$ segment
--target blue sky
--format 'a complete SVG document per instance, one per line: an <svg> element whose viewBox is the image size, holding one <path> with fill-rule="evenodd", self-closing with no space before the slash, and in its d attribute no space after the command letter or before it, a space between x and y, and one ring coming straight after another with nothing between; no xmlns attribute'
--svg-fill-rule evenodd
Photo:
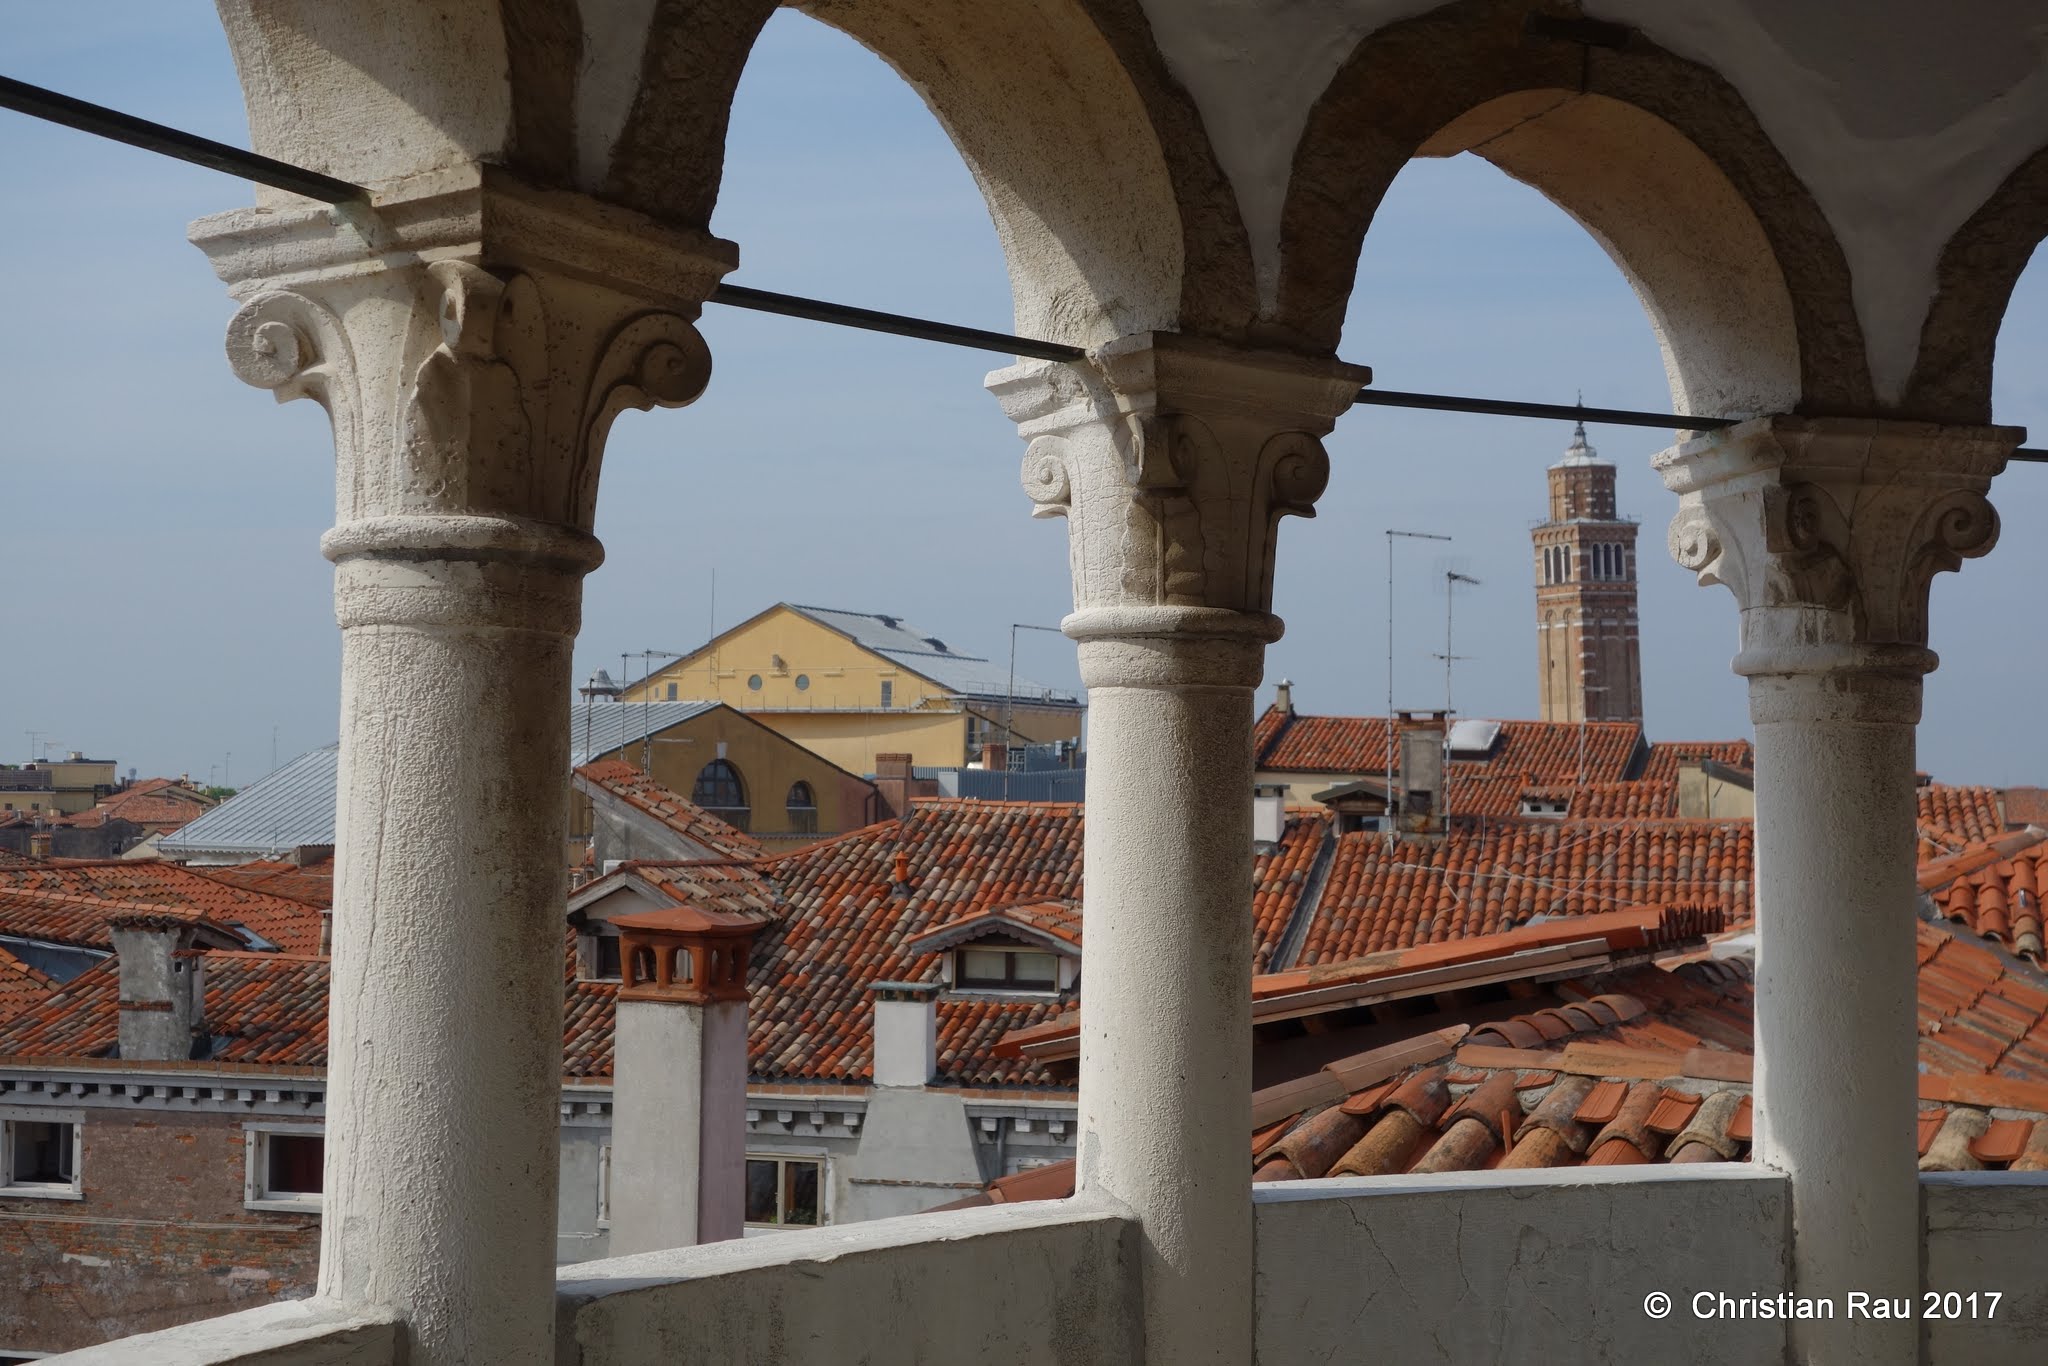
<svg viewBox="0 0 2048 1366"><path fill-rule="evenodd" d="M318 536L332 521L331 453L324 415L308 402L281 406L232 379L221 352L229 301L183 233L189 219L248 202L233 179L0 112L0 171L12 211L0 219L0 460L9 493L0 685L0 758L28 758L31 732L151 772L247 780L336 734L339 646ZM1063 524L1032 519L1016 480L1022 445L980 382L1000 357L712 308L703 323L718 369L709 395L690 409L622 418L607 451L597 527L609 560L589 581L578 676L640 649L683 650L778 599L902 615L956 644L1001 658L1011 622L1056 623L1069 606ZM1317 519L1284 527L1275 607L1289 624L1266 673L1292 678L1303 710L1380 712L1386 696L1386 527L1452 534L1453 546L1404 549L1395 669L1401 705L1440 704L1444 567L1482 579L1457 602L1457 708L1476 715L1529 716L1537 709L1529 524L1543 514L1544 470L1570 438L1565 425L1360 408L1332 436L1333 478ZM878 61L836 33L786 11L770 23L739 94L716 230L742 245L740 282L1008 331L1010 294L993 230L966 169L916 97ZM1387 387L1647 407L1670 403L1648 322L1614 266L1566 214L1481 162L1419 161L1402 176L1368 234L1342 351ZM2032 532L2048 510L2048 468L2019 466L1993 489L2007 532L1993 555L1939 581L1921 764L1947 781L2048 782L2048 734L2037 714L2048 543ZM211 6L200 0L96 0L91 6L0 6L0 71L230 142L247 142L239 91ZM1731 597L1697 587L1661 551L1672 502L1647 466L1661 432L1595 427L1592 441L1619 465L1622 507L1642 519L1642 615L1648 724L1654 738L1717 738L1748 733ZM2048 269L2023 277L2001 339L1996 414L2048 443ZM1052 683L1077 683L1070 643L1024 632L1019 670Z"/></svg>

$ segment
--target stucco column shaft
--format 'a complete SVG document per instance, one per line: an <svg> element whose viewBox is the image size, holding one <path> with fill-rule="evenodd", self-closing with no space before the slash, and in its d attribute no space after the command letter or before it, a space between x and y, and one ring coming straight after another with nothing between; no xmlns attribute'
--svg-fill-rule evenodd
<svg viewBox="0 0 2048 1366"><path fill-rule="evenodd" d="M1244 614L1167 608L1093 611L1070 617L1091 705L1084 878L1085 919L1077 1184L1133 1209L1147 1233L1142 1246L1148 1361L1245 1360L1230 1349L1249 1340L1253 1265L1247 1145L1250 1130L1251 812L1251 706L1265 641L1278 631L1277 620Z"/></svg>
<svg viewBox="0 0 2048 1366"><path fill-rule="evenodd" d="M1908 656L1886 671L1882 659L1813 659L1811 672L1752 675L1750 682L1756 749L1757 1018L1755 1024L1755 1159L1790 1175L1794 1216L1793 1279L1798 1294L1829 1297L1842 1308L1851 1290L1908 1299L1919 1290L1920 1228L1914 1115L1917 1107L1914 923L1915 736L1922 661ZM1918 1358L1915 1326L1859 1322L1793 1335L1803 1362L1912 1362Z"/></svg>
<svg viewBox="0 0 2048 1366"><path fill-rule="evenodd" d="M570 661L584 575L602 559L590 529L604 434L622 408L689 402L708 381L709 356L692 320L731 252L579 196L531 189L494 168L468 165L382 188L369 207L283 206L236 211L194 224L193 236L242 305L228 329L229 358L239 376L284 398L314 397L333 418L338 519L321 546L334 564L344 666L320 1296L349 1305L393 1309L403 1321L409 1366L542 1366L552 1360Z"/></svg>
<svg viewBox="0 0 2048 1366"><path fill-rule="evenodd" d="M322 1223L321 1295L403 1308L426 1361L539 1361L551 1326L562 1005L561 934L568 692L582 570L548 566L544 547L500 546L492 559L458 558L436 531L475 528L476 519L407 519L406 533L371 544L360 523L330 535L344 643L334 951L329 1016L327 1206ZM557 549L596 560L595 542L559 537Z"/></svg>
<svg viewBox="0 0 2048 1366"><path fill-rule="evenodd" d="M1179 335L1124 337L1074 366L1022 365L988 381L1029 442L1023 478L1037 515L1067 517L1076 609L1062 627L1077 643L1090 706L1085 851L1078 1185L1082 1196L1105 1198L1133 1211L1139 1225L1146 1363L1243 1363L1253 1356L1253 1233L1249 1177L1252 701L1265 647L1282 629L1270 610L1277 524L1283 515L1311 515L1329 474L1321 439L1369 373L1333 362L1230 350Z"/></svg>
<svg viewBox="0 0 2048 1366"><path fill-rule="evenodd" d="M1917 1323L1845 1317L1849 1291L1910 1300L1919 1290L1922 1231L1916 1163L1915 742L1923 676L1937 661L1926 647L1928 594L1933 574L1992 548L1998 521L1984 493L2020 435L2016 430L1854 420L1765 417L1662 453L1655 463L1682 501L1670 531L1673 555L1705 583L1727 584L1742 606L1742 647L1733 668L1748 680L1756 747L1756 1159L1789 1175L1793 1210L1792 1291L1834 1300L1838 1317L1789 1325L1793 1360L1825 1366L1918 1361Z"/></svg>

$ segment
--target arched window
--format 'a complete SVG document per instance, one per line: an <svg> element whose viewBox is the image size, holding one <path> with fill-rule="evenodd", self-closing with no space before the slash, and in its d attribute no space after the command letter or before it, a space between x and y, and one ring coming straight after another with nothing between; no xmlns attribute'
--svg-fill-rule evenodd
<svg viewBox="0 0 2048 1366"><path fill-rule="evenodd" d="M799 781L791 785L786 800L786 809L790 831L796 833L813 834L817 832L817 807L813 790L807 782Z"/></svg>
<svg viewBox="0 0 2048 1366"><path fill-rule="evenodd" d="M717 759L705 765L698 775L692 793L693 802L738 829L747 830L750 813L743 782L737 768L724 759Z"/></svg>

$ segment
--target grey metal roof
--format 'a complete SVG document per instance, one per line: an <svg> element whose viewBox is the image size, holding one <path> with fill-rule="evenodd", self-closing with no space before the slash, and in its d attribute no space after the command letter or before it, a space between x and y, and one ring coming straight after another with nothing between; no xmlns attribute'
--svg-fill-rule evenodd
<svg viewBox="0 0 2048 1366"><path fill-rule="evenodd" d="M579 766L700 715L723 704L715 700L644 703L609 701L576 704L571 707L571 765Z"/></svg>
<svg viewBox="0 0 2048 1366"><path fill-rule="evenodd" d="M1017 701L1077 705L1079 700L1073 692L1038 683L1020 676L1012 682L1007 665L957 651L943 641L898 617L786 603L789 608L824 626L854 639L857 643L943 685L958 696L983 700L1013 698Z"/></svg>
<svg viewBox="0 0 2048 1366"><path fill-rule="evenodd" d="M287 851L301 845L332 845L335 840L339 743L309 752L289 762L165 838L157 846L165 856L175 858L226 854L254 858ZM647 737L723 704L714 701L637 704L610 702L574 705L571 709L572 765L638 742ZM585 751L587 717L589 753Z"/></svg>
<svg viewBox="0 0 2048 1366"><path fill-rule="evenodd" d="M164 855L175 858L211 854L239 854L253 858L286 851L301 845L332 845L335 840L338 743L305 753L270 773L160 841L158 847Z"/></svg>

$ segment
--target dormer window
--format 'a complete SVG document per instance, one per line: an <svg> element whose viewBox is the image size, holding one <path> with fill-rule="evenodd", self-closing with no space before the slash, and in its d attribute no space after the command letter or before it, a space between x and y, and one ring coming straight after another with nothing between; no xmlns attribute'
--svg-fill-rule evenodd
<svg viewBox="0 0 2048 1366"><path fill-rule="evenodd" d="M1071 902L1042 902L1013 905L969 914L936 927L908 941L905 947L913 954L939 954L940 976L949 991L1053 995L1076 986L1080 960L1080 913Z"/></svg>
<svg viewBox="0 0 2048 1366"><path fill-rule="evenodd" d="M955 986L967 990L995 990L1051 993L1058 989L1058 957L1051 952L1029 947L981 940L958 951L955 966Z"/></svg>

